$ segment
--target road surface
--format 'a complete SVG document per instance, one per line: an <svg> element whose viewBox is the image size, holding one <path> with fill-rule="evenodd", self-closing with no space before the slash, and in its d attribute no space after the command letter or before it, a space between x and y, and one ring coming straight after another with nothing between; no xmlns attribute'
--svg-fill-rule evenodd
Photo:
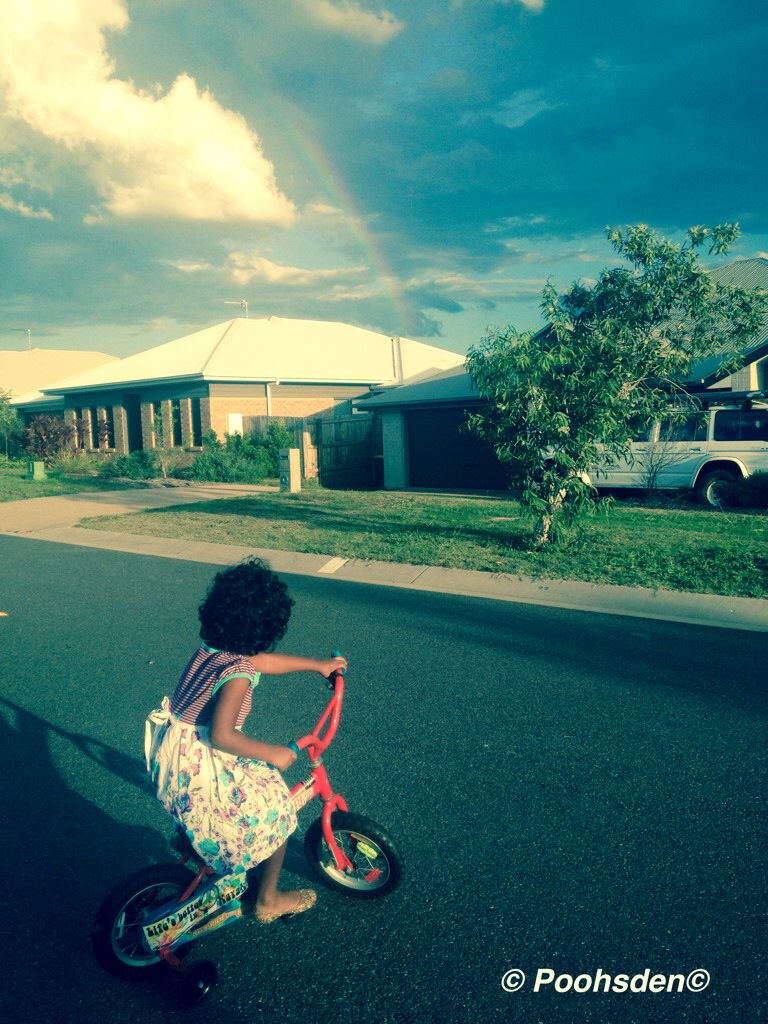
<svg viewBox="0 0 768 1024"><path fill-rule="evenodd" d="M407 860L407 879L386 901L357 902L322 888L317 910L288 924L265 928L241 922L200 942L196 955L216 960L221 980L201 1016L230 1024L272 1020L360 1024L612 1021L729 1024L764 1020L765 774L765 635L291 576L287 578L297 606L283 649L310 654L341 648L351 661L345 715L327 762L332 781L354 809L377 819L398 839ZM215 568L205 565L0 536L0 627L3 877L3 977L0 1012L30 1024L54 1021L164 1022L190 1018L163 984L129 984L102 974L89 953L89 926L97 902L114 882L150 861L167 859L165 816L145 786L141 756L143 717L171 689L196 640L196 609ZM306 730L324 705L325 691L311 675L261 680L248 728L276 742ZM656 977L684 976L692 988L702 984L699 968L711 976L704 991L602 991L624 974L636 988ZM289 885L306 880L300 843L291 843ZM521 991L507 992L519 975L527 976Z"/></svg>

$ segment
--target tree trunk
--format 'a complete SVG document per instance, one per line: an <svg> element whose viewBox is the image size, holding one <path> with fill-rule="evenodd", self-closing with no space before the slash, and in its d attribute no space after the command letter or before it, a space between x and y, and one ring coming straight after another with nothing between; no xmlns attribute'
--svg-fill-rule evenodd
<svg viewBox="0 0 768 1024"><path fill-rule="evenodd" d="M534 538L534 542L537 547L542 547L551 542L551 528L557 515L562 507L566 492L565 487L554 494L550 494L547 504L546 510L542 512L535 524L533 534Z"/></svg>
<svg viewBox="0 0 768 1024"><path fill-rule="evenodd" d="M553 519L553 515L546 513L540 516L536 522L533 533L535 546L542 547L549 542L550 531Z"/></svg>

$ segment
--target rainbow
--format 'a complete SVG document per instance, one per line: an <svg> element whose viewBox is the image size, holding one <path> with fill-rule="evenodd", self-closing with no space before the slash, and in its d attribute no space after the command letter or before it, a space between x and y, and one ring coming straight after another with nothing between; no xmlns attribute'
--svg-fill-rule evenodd
<svg viewBox="0 0 768 1024"><path fill-rule="evenodd" d="M412 317L395 274L389 265L375 236L366 225L365 219L359 211L355 200L332 161L318 141L308 132L299 131L294 128L288 137L302 165L309 169L325 194L330 205L341 210L347 229L358 245L366 263L373 268L391 301L394 316L393 327L397 328L410 322ZM288 108L286 101L280 101L282 125L294 125L297 119Z"/></svg>

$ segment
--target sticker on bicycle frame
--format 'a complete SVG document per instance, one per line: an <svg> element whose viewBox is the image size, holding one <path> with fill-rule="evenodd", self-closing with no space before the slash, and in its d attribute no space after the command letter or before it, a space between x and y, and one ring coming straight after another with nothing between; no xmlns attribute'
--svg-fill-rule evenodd
<svg viewBox="0 0 768 1024"><path fill-rule="evenodd" d="M312 800L315 794L315 780L312 776L300 783L302 788L292 794L294 809L297 812Z"/></svg>
<svg viewBox="0 0 768 1024"><path fill-rule="evenodd" d="M358 839L356 843L356 849L365 856L371 859L375 859L379 855L379 851L365 842Z"/></svg>
<svg viewBox="0 0 768 1024"><path fill-rule="evenodd" d="M192 897L185 903L174 908L173 911L143 927L143 932L146 944L150 949L157 949L161 947L170 947L213 911L232 903L245 893L248 887L247 878L243 875L222 877L206 887L202 893Z"/></svg>

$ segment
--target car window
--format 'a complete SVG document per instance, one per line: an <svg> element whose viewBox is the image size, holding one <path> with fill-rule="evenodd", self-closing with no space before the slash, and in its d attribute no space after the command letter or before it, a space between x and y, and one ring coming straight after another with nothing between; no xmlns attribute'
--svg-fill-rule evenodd
<svg viewBox="0 0 768 1024"><path fill-rule="evenodd" d="M633 443L650 441L654 427L653 423L647 423L641 422L636 419L629 423L630 437Z"/></svg>
<svg viewBox="0 0 768 1024"><path fill-rule="evenodd" d="M659 432L659 441L668 442L705 441L707 436L707 419L700 414L695 414L680 420L665 419L660 425Z"/></svg>
<svg viewBox="0 0 768 1024"><path fill-rule="evenodd" d="M715 413L713 437L715 441L768 441L768 410L762 409L754 410L720 410Z"/></svg>

